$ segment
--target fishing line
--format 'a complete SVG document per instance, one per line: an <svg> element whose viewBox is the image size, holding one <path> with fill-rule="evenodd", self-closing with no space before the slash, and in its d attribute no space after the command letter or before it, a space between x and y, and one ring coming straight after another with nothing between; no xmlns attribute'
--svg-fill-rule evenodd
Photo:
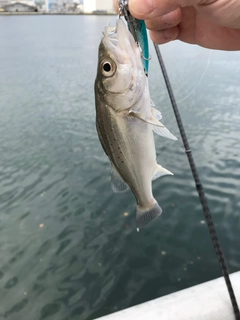
<svg viewBox="0 0 240 320"><path fill-rule="evenodd" d="M157 56L163 75L168 92L176 119L187 156L195 183L202 207L212 241L216 254L218 260L221 268L222 273L224 277L232 305L235 317L236 320L240 320L240 314L239 309L232 286L227 268L226 261L223 254L213 221L208 205L207 201L197 170L190 147L187 138L185 131L178 108L171 86L161 53L159 48L157 44L153 43L156 51Z"/></svg>
<svg viewBox="0 0 240 320"><path fill-rule="evenodd" d="M180 103L184 101L189 97L190 97L194 90L199 86L201 82L209 67L211 59L211 57L213 50L211 50L209 55L207 64L204 71L203 72L198 82L188 94L182 99L177 102Z"/></svg>

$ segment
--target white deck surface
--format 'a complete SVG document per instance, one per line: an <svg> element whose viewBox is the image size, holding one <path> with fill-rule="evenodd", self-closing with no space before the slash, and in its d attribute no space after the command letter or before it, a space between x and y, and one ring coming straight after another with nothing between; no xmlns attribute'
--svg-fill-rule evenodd
<svg viewBox="0 0 240 320"><path fill-rule="evenodd" d="M224 278L222 277L217 279L194 286L160 298L155 299L150 301L97 319L99 320L177 320L235 320L231 303ZM239 305L240 307L240 271L230 275L230 277L232 284Z"/></svg>

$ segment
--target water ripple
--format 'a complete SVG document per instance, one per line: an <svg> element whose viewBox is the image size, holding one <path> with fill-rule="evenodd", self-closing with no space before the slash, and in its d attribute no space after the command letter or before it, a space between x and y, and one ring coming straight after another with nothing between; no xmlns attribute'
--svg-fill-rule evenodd
<svg viewBox="0 0 240 320"><path fill-rule="evenodd" d="M110 165L100 145L96 135L93 87L97 61L97 48L103 27L108 23L108 17L82 16L16 16L0 17L0 58L2 62L0 76L1 113L0 122L0 207L1 211L0 222L0 295L1 305L0 318L13 320L20 319L43 319L60 320L91 319L221 276L206 224L163 80L158 68L156 57L152 55L149 77L152 99L163 114L163 123L180 139L176 142L156 136L157 161L173 172L175 176L165 176L153 182L153 192L164 212L155 222L136 233L135 220L135 210L136 202L132 193L114 194L111 189L110 176ZM239 192L240 188L239 153L240 110L239 81L240 68L239 53L212 52L210 57L208 50L175 42L162 47L163 54L176 97L179 105L186 131L216 226L231 272L239 270L240 264L239 242L240 212Z"/></svg>

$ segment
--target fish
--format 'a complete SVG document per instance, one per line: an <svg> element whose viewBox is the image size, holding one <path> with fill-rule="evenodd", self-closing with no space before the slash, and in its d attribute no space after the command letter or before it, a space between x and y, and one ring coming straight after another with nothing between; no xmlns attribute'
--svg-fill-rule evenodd
<svg viewBox="0 0 240 320"><path fill-rule="evenodd" d="M142 61L141 51L138 45L135 41L125 22L119 17L116 22L116 27L108 26L104 28L102 38L99 46L97 74L94 87L95 95L96 119L96 127L99 139L103 149L111 162L111 183L113 191L118 193L127 192L130 188L136 198L136 225L137 229L141 228L162 214L162 210L152 193L152 181L164 175L172 175L172 173L157 163L154 136L153 132L173 140L178 140L159 120L162 118L161 112L156 109L150 97L148 81Z"/></svg>

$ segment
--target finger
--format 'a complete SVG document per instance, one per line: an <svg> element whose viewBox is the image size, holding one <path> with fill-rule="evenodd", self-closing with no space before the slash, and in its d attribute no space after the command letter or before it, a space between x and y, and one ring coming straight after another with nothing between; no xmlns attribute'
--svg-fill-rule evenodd
<svg viewBox="0 0 240 320"><path fill-rule="evenodd" d="M151 19L155 17L164 15L170 12L175 10L180 7L191 6L197 5L201 0L140 0L129 0L129 8L132 15L139 19L143 19L146 20Z"/></svg>
<svg viewBox="0 0 240 320"><path fill-rule="evenodd" d="M178 26L174 26L174 27L158 31L150 31L150 36L153 42L154 42L157 44L163 44L173 40L175 40L178 38L179 32L179 28Z"/></svg>
<svg viewBox="0 0 240 320"><path fill-rule="evenodd" d="M163 16L161 16L148 20L146 20L146 25L149 30L159 30L163 29L170 28L179 24L181 21L182 16L180 7L177 9Z"/></svg>
<svg viewBox="0 0 240 320"><path fill-rule="evenodd" d="M119 10L118 1L119 0L114 0L114 8L116 12L117 14Z"/></svg>

